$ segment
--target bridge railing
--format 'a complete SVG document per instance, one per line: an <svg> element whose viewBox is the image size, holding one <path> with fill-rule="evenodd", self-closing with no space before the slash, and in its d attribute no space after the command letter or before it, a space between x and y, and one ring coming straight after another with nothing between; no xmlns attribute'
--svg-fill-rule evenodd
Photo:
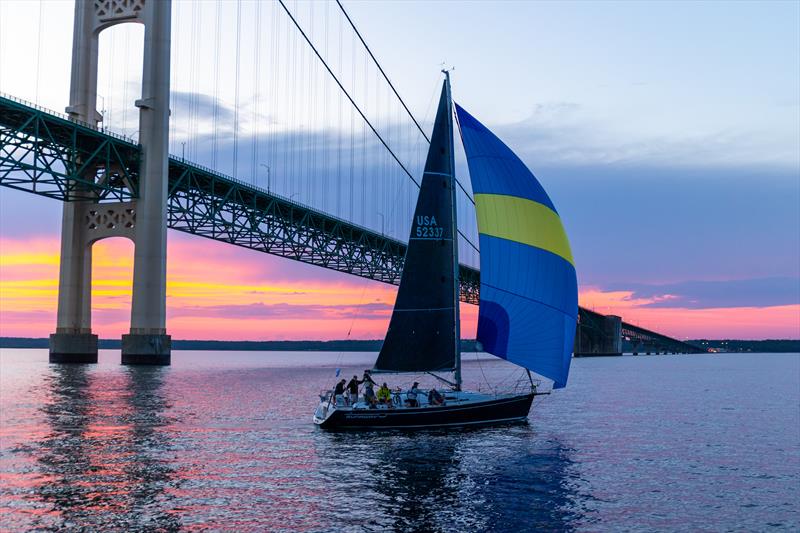
<svg viewBox="0 0 800 533"><path fill-rule="evenodd" d="M95 124L76 119L64 113L47 108L40 105L0 91L0 97L40 111L57 118L71 122L93 130L99 133L113 137L118 140L129 143L135 146L140 146L131 138L107 129L99 127Z"/></svg>

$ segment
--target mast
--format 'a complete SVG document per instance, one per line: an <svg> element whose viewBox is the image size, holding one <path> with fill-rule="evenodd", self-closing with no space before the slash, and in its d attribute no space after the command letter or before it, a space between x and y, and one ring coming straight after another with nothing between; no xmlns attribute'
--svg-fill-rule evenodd
<svg viewBox="0 0 800 533"><path fill-rule="evenodd" d="M449 70L443 69L445 77L448 113L447 127L449 133L451 181L451 213L453 228L452 242L453 256L453 282L455 287L454 294L454 313L455 361L454 376L456 385L455 390L460 391L462 383L461 369L460 314L460 295L458 247L458 228L457 224L456 183L454 155L453 109Z"/></svg>
<svg viewBox="0 0 800 533"><path fill-rule="evenodd" d="M398 372L456 372L460 353L458 341L458 302L457 231L455 224L453 150L453 105L446 78L442 84L429 148L412 221L402 274L386 336L374 366L375 371Z"/></svg>

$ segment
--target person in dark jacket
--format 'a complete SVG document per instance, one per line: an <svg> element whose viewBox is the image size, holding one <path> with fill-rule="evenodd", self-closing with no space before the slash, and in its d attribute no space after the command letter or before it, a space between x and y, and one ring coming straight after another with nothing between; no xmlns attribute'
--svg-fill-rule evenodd
<svg viewBox="0 0 800 533"><path fill-rule="evenodd" d="M359 383L371 383L373 387L377 387L377 383L372 379L371 374L369 370L364 370L363 376L361 382Z"/></svg>
<svg viewBox="0 0 800 533"><path fill-rule="evenodd" d="M374 390L372 381L368 381L365 383L364 396L365 402L368 404L369 408L375 408L377 401L376 395Z"/></svg>
<svg viewBox="0 0 800 533"><path fill-rule="evenodd" d="M346 380L345 379L341 379L336 385L334 389L333 394L335 400L339 397L343 397L343 396L345 389Z"/></svg>
<svg viewBox="0 0 800 533"><path fill-rule="evenodd" d="M358 400L358 389L360 382L355 374L347 384L346 387L348 393L350 405L355 404Z"/></svg>
<svg viewBox="0 0 800 533"><path fill-rule="evenodd" d="M446 402L444 398L435 388L431 388L429 392L428 397L428 403L435 406L438 405L442 405Z"/></svg>

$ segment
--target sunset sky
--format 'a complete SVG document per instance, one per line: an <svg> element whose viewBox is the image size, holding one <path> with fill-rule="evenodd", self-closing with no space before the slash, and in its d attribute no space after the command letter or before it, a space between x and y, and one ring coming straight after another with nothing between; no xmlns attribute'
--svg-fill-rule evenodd
<svg viewBox="0 0 800 533"><path fill-rule="evenodd" d="M410 108L430 127L426 110L439 82L439 63L452 64L456 100L503 138L536 174L556 204L571 241L577 269L581 305L681 338L800 338L800 4L796 2L582 2L436 3L343 2ZM383 337L394 302L394 287L180 233L169 232L168 332L178 339L330 339ZM0 336L44 337L55 330L61 203L3 187L0 191ZM0 1L0 91L61 111L68 103L72 9L71 2L18 2ZM112 238L94 245L93 288L93 327L102 338L117 337L129 329L133 243ZM209 94L202 75L192 75L192 61L173 61L173 153L179 153L185 140L192 159L210 165L204 143L189 136L209 133L182 113L180 94ZM136 111L120 112L123 95L136 99L137 69L122 69L118 56L102 51L100 80L111 128L131 135ZM200 45L190 37L191 24L201 28L219 13L223 24L235 24L236 3L194 5L177 1L173 9L173 56ZM139 27L128 25L112 30L115 54L132 51L142 39ZM274 187L282 194L316 206L296 183L275 181ZM403 204L384 221L399 238L410 207ZM477 308L464 305L464 336L474 336ZM248 140L275 134L243 119ZM263 8L265 36L280 13L271 4ZM228 84L218 97L226 117L235 98ZM268 36L256 42L250 32L242 37L242 49L269 46ZM379 230L384 219L367 212L359 222ZM244 74L243 101L260 85ZM228 141L220 143L223 161L232 152ZM269 96L259 100L262 111L271 105ZM219 171L233 173L221 162Z"/></svg>

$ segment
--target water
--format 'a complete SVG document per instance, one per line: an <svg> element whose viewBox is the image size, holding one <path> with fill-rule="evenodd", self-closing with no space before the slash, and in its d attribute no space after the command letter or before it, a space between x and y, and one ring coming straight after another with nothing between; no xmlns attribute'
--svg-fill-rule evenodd
<svg viewBox="0 0 800 533"><path fill-rule="evenodd" d="M800 359L798 355L719 355L575 359L569 387L536 401L528 424L458 431L327 433L310 424L317 391L335 382L333 367L341 365L345 378L360 372L373 361L373 354L174 352L169 368L129 368L118 366L119 352L102 352L100 364L92 366L48 366L45 350L2 350L0 358L0 529L172 530L189 529L292 531L653 531L716 531L797 530L800 526ZM467 360L465 374L467 382L500 381L519 375L504 362Z"/></svg>

